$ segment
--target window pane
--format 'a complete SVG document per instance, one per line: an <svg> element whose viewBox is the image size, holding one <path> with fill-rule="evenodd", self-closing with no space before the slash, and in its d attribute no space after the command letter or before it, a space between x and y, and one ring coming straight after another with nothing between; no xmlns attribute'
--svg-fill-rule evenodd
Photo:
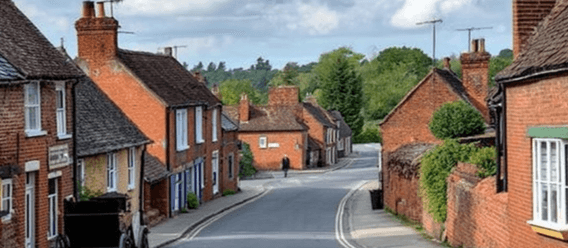
<svg viewBox="0 0 568 248"><path fill-rule="evenodd" d="M546 184L542 182L541 187L541 200L542 198L541 204L542 208L541 215L541 220L545 221L548 220L548 189Z"/></svg>
<svg viewBox="0 0 568 248"><path fill-rule="evenodd" d="M555 223L557 223L558 218L557 217L558 198L557 200L558 194L557 187L556 185L552 185L551 192L551 210L550 208L551 214L551 221Z"/></svg>
<svg viewBox="0 0 568 248"><path fill-rule="evenodd" d="M545 142L541 142L541 149L540 147L541 153L541 179L542 181L546 181L547 179L547 167L548 169L547 160L547 143Z"/></svg>
<svg viewBox="0 0 568 248"><path fill-rule="evenodd" d="M28 97L27 102L28 100L27 104L34 105L39 103L38 94L38 84L36 83L32 83L26 88L28 89L27 96Z"/></svg>
<svg viewBox="0 0 568 248"><path fill-rule="evenodd" d="M551 142L550 145L550 161L551 179L549 179L553 182L558 182L558 175L557 170L558 172L557 165L557 154L558 154L557 150L557 146L556 142Z"/></svg>
<svg viewBox="0 0 568 248"><path fill-rule="evenodd" d="M28 129L38 129L37 126L37 111L36 107L29 107L28 110Z"/></svg>
<svg viewBox="0 0 568 248"><path fill-rule="evenodd" d="M48 181L49 187L49 194L55 194L56 192L56 182L55 180L57 179L49 179L49 183Z"/></svg>
<svg viewBox="0 0 568 248"><path fill-rule="evenodd" d="M63 108L64 106L64 100L63 102L64 98L62 89L57 91L56 100L57 108Z"/></svg>

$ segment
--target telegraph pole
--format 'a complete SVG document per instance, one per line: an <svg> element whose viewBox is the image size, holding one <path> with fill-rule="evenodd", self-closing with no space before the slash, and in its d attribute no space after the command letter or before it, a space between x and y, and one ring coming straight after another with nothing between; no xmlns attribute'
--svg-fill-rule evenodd
<svg viewBox="0 0 568 248"><path fill-rule="evenodd" d="M468 51L471 51L471 32L473 31L485 29L492 29L492 27L470 27L472 28L456 29L456 31L468 31Z"/></svg>
<svg viewBox="0 0 568 248"><path fill-rule="evenodd" d="M440 23L443 21L440 19L433 19L435 20L420 22L416 24L418 25L431 24L433 28L433 61L433 66L435 66L435 56L436 38L436 23Z"/></svg>

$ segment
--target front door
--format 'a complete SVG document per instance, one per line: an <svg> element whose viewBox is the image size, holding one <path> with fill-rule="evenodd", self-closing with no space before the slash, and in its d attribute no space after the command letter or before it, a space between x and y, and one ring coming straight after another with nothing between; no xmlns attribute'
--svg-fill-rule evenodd
<svg viewBox="0 0 568 248"><path fill-rule="evenodd" d="M217 194L219 191L219 158L218 151L214 151L216 152L213 152L212 161L212 168L213 174L212 172L213 188L213 194Z"/></svg>
<svg viewBox="0 0 568 248"><path fill-rule="evenodd" d="M26 179L25 202L25 248L34 248L35 246L35 186L35 172L27 172L26 175Z"/></svg>

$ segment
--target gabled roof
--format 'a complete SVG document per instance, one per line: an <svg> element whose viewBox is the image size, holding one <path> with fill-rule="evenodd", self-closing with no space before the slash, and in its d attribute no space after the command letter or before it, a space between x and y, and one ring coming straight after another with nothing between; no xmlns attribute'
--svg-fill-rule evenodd
<svg viewBox="0 0 568 248"><path fill-rule="evenodd" d="M333 115L335 119L339 121L340 122L339 131L339 137L342 138L348 137L352 136L352 131L348 124L345 121L343 117L339 111L334 110L329 112Z"/></svg>
<svg viewBox="0 0 568 248"><path fill-rule="evenodd" d="M18 9L12 1L4 0L0 2L0 55L17 71L24 77L28 79L62 79L75 78L84 74L73 65L72 61L69 61L56 50L53 46L25 15Z"/></svg>
<svg viewBox="0 0 568 248"><path fill-rule="evenodd" d="M221 103L218 100L203 83L198 82L198 80L173 57L165 55L119 49L117 55L120 61L140 79L143 83L166 103L171 107L197 105L204 105L213 106Z"/></svg>
<svg viewBox="0 0 568 248"><path fill-rule="evenodd" d="M559 0L546 18L539 24L534 33L529 39L524 49L513 62L512 64L497 74L494 79L498 82L506 82L524 79L528 77L564 71L568 71L568 36L566 35L568 32L568 1L564 0Z"/></svg>
<svg viewBox="0 0 568 248"><path fill-rule="evenodd" d="M222 129L226 131L236 131L238 130L238 126L224 113L221 114L222 125Z"/></svg>
<svg viewBox="0 0 568 248"><path fill-rule="evenodd" d="M262 131L303 131L307 129L297 121L294 112L295 106L250 106L250 118L248 122L239 122L239 131L247 131L251 132ZM238 106L224 106L224 110L229 116L231 118L235 120L239 120L238 111Z"/></svg>
<svg viewBox="0 0 568 248"><path fill-rule="evenodd" d="M77 128L76 138L77 156L89 156L141 145L146 144L151 142L121 111L90 79L84 79L75 87L76 95L76 122Z"/></svg>
<svg viewBox="0 0 568 248"><path fill-rule="evenodd" d="M308 102L301 102L302 106L319 122L325 126L327 127L336 128L336 124L332 122L328 116L327 111L322 108L321 107Z"/></svg>
<svg viewBox="0 0 568 248"><path fill-rule="evenodd" d="M405 96L389 113L383 120L379 125L386 123L391 116L413 95L415 91L431 77L436 75L440 77L444 83L450 87L452 91L460 98L475 108L475 105L472 104L464 87L463 86L462 81L458 78L456 74L450 70L444 69L433 68L430 73L423 78L417 85L408 92Z"/></svg>
<svg viewBox="0 0 568 248"><path fill-rule="evenodd" d="M151 184L161 180L169 176L169 172L168 172L163 164L155 157L146 152L144 155L144 180L149 183Z"/></svg>

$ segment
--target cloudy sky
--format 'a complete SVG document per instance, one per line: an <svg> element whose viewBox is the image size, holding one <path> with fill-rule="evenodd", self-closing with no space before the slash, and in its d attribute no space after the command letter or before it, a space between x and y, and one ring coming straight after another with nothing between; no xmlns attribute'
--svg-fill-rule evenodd
<svg viewBox="0 0 568 248"><path fill-rule="evenodd" d="M122 31L134 32L134 34L119 34L119 47L126 49L156 52L161 47L178 45L187 47L178 49L178 59L182 62L187 62L191 67L201 61L206 65L210 62L225 61L228 68L249 67L260 56L270 61L274 68L282 68L286 63L291 61L303 64L318 60L319 55L342 46L349 46L355 51L371 57L386 48L394 46L417 47L432 56L432 29L431 25L417 26L417 22L438 18L444 21L437 25L437 40L436 57L455 55L467 50L467 32L459 32L455 29L475 27L492 27L492 29L472 32L472 38L485 38L488 51L495 56L502 49L511 47L511 1L505 0L125 0L114 6L114 16L119 22ZM77 49L74 22L80 17L82 1L78 0L13 0L55 46L59 46L63 37L69 53L74 57Z"/></svg>

